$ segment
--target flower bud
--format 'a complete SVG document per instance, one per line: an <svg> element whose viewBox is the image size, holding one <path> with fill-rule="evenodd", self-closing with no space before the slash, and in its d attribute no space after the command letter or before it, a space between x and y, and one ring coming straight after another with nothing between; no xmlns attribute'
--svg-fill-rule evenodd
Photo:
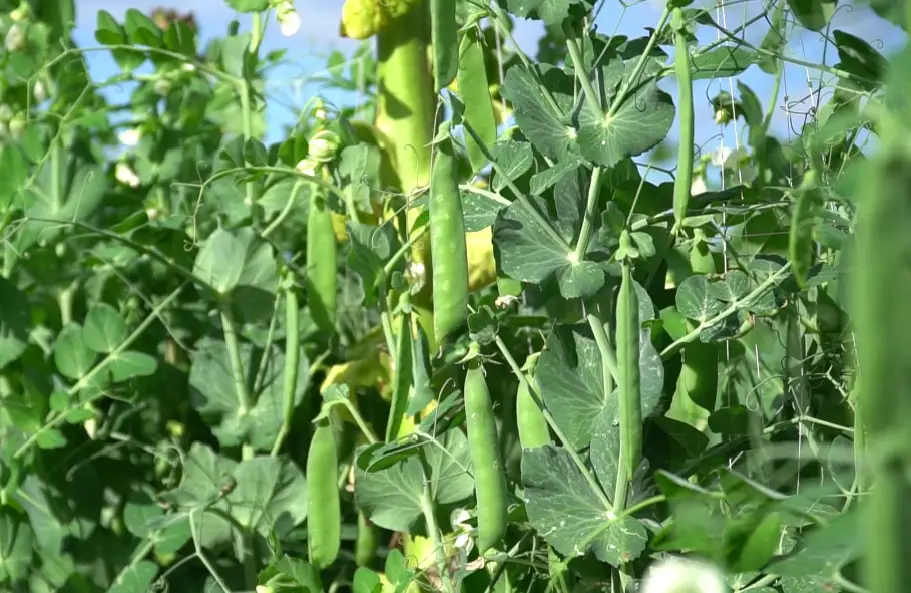
<svg viewBox="0 0 911 593"><path fill-rule="evenodd" d="M282 34L287 37L291 37L299 31L301 22L300 18L295 9L292 2L288 0L283 0L276 6L277 17L281 30Z"/></svg>
<svg viewBox="0 0 911 593"><path fill-rule="evenodd" d="M18 24L14 24L7 33L4 43L6 49L11 52L22 50L27 47L27 38L23 27Z"/></svg>
<svg viewBox="0 0 911 593"><path fill-rule="evenodd" d="M321 130L314 135L310 140L308 146L308 157L318 162L325 163L331 162L335 157L340 145L340 139L336 133L328 130Z"/></svg>
<svg viewBox="0 0 911 593"><path fill-rule="evenodd" d="M124 162L119 162L115 167L115 179L119 182L132 188L137 188L140 184L140 180L136 174L128 164Z"/></svg>
<svg viewBox="0 0 911 593"><path fill-rule="evenodd" d="M10 13L10 17L12 21L17 22L22 22L27 20L30 16L30 7L27 1L22 1L19 6Z"/></svg>

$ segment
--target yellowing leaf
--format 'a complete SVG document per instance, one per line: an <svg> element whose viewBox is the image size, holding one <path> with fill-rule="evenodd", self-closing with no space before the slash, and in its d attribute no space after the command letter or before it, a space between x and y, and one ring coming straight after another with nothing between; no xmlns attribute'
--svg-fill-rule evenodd
<svg viewBox="0 0 911 593"><path fill-rule="evenodd" d="M492 241L492 227L487 227L479 231L466 233L466 241L469 270L469 291L476 291L486 287L496 282L497 273Z"/></svg>
<svg viewBox="0 0 911 593"><path fill-rule="evenodd" d="M343 6L340 36L356 39L366 39L376 34L387 26L389 22L408 13L411 9L418 5L421 0L346 0Z"/></svg>

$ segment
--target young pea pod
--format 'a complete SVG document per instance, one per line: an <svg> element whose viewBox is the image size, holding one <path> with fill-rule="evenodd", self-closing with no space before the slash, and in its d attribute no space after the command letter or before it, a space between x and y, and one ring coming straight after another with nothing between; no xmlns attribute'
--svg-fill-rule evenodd
<svg viewBox="0 0 911 593"><path fill-rule="evenodd" d="M640 334L638 304L628 260L622 263L622 277L616 307L616 337L618 372L619 405L621 449L620 455L621 475L630 482L641 458L642 442L642 422L639 361L640 343Z"/></svg>
<svg viewBox="0 0 911 593"><path fill-rule="evenodd" d="M359 511L357 518L357 531L355 543L355 561L358 566L369 566L376 557L377 551L379 547L379 535L378 528L367 519L363 512Z"/></svg>
<svg viewBox="0 0 911 593"><path fill-rule="evenodd" d="M487 77L483 48L476 29L472 28L465 33L459 46L458 79L458 92L464 104L464 118L478 134L488 147L496 143L497 125ZM487 165L487 159L473 137L466 134L466 146L472 168L476 172Z"/></svg>
<svg viewBox="0 0 911 593"><path fill-rule="evenodd" d="M680 132L678 147L677 172L674 184L673 196L674 224L672 233L676 235L685 219L691 195L693 176L695 133L693 87L691 61L686 33L684 12L678 7L672 10L672 22L675 43L674 70L678 82L679 102L678 108Z"/></svg>
<svg viewBox="0 0 911 593"><path fill-rule="evenodd" d="M520 381L516 399L518 433L522 449L528 449L541 447L552 442L549 426L540 407L533 397L529 388L529 384L534 385L534 368L541 353L534 353L527 357L524 367L528 384Z"/></svg>
<svg viewBox="0 0 911 593"><path fill-rule="evenodd" d="M479 363L472 361L467 371L464 384L464 397L469 447L474 475L477 504L478 532L477 542L478 551L482 554L499 543L504 537L507 526L507 487L505 473L500 454L500 449L495 416L483 369Z"/></svg>
<svg viewBox="0 0 911 593"><path fill-rule="evenodd" d="M334 431L327 422L316 428L310 444L306 463L307 495L308 509L312 509L307 518L309 562L320 571L329 566L337 559L341 542L341 525L340 502L338 483L338 453Z"/></svg>
<svg viewBox="0 0 911 593"><path fill-rule="evenodd" d="M463 213L459 185L458 169L451 138L447 137L438 143L438 148L432 168L429 203L430 238L433 273L433 291L434 339L439 344L466 322L468 309L468 285L469 275Z"/></svg>
<svg viewBox="0 0 911 593"><path fill-rule="evenodd" d="M414 340L411 325L411 314L406 312L401 316L401 326L397 338L395 357L395 366L392 397L385 437L387 442L393 440L404 433L403 426L407 426L405 420L409 399L409 394L413 387L414 372L413 367L414 361L413 344ZM403 302L407 303L407 293L403 298Z"/></svg>
<svg viewBox="0 0 911 593"><path fill-rule="evenodd" d="M455 77L458 67L458 57L454 52L458 44L457 34L458 28L456 20L456 3L452 0L430 0L431 26L435 90L438 92L450 84Z"/></svg>
<svg viewBox="0 0 911 593"><path fill-rule="evenodd" d="M311 195L308 215L306 260L307 290L307 300L311 314L317 326L322 332L334 333L335 329L337 305L337 244L330 210L324 195L315 190Z"/></svg>

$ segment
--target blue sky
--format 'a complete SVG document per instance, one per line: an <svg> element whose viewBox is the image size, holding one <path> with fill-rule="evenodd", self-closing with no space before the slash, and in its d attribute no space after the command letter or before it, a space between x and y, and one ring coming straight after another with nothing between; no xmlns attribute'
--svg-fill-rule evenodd
<svg viewBox="0 0 911 593"><path fill-rule="evenodd" d="M302 22L301 31L292 38L283 37L274 21L270 23L263 42L264 50L286 48L288 65L274 71L268 82L269 94L275 98L268 112L268 141L279 140L283 124L292 122L307 99L321 92L319 85L307 80L325 69L327 55L335 49L350 55L360 43L340 38L337 31L343 0L295 0ZM119 19L129 7L147 12L156 6L177 4L180 10L195 12L204 39L224 34L230 21L238 16L221 0L135 0L129 1L77 0L76 42L83 48L97 46L93 34L97 9L106 9ZM697 142L707 152L723 144L732 148L738 144L737 136L744 137L742 126L724 128L713 122L709 99L723 89L736 95L738 80L750 86L766 107L770 103L773 78L754 66L738 78L697 81L695 90L696 104ZM815 101L811 88L818 88L820 72L790 63L786 68L773 122L773 132L785 139L800 129L809 108ZM840 29L862 38L887 55L898 50L905 41L905 33L880 19L868 7L841 5L832 22L832 29ZM599 13L597 24L601 33L617 32L632 37L645 35L645 28L656 26L662 5L661 0L647 0L623 10L616 0L610 0ZM833 64L838 61L835 49L820 33L790 34L787 54L803 61ZM761 12L764 2L760 0L732 0L723 5L698 0L695 5L711 8L716 21L731 31ZM533 55L542 32L541 26L533 21L520 21L516 28L517 40L524 50ZM103 52L90 52L87 59L97 81L117 73L115 63ZM741 33L746 41L758 45L767 30L766 21L760 20ZM126 100L129 88L123 87L109 90L114 101ZM702 28L699 42L707 43L716 39L716 31ZM661 86L676 95L673 79L665 79ZM346 100L338 95L326 94L331 101ZM832 94L829 90L822 93L823 102ZM676 122L671 131L671 138L676 137ZM240 23L248 25L250 19L242 18ZM825 75L823 81L832 81L832 76Z"/></svg>

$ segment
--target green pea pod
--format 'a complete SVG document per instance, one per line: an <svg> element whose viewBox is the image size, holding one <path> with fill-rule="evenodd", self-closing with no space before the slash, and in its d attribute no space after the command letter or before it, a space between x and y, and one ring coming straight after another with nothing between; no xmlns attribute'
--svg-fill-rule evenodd
<svg viewBox="0 0 911 593"><path fill-rule="evenodd" d="M518 433L522 449L528 449L541 447L552 442L549 427L542 411L526 383L520 382L518 389L516 400ZM534 367L540 354L536 353L528 356L525 363L526 377L529 383L534 385Z"/></svg>
<svg viewBox="0 0 911 593"><path fill-rule="evenodd" d="M630 481L641 457L642 443L642 422L639 363L640 335L638 303L628 262L624 261L622 267L622 278L616 306L616 329L621 447L620 460L626 480Z"/></svg>
<svg viewBox="0 0 911 593"><path fill-rule="evenodd" d="M341 542L341 525L340 500L338 486L338 451L334 432L330 424L322 424L316 428L310 444L306 465L306 476L307 500L309 512L307 518L309 559L312 565L321 570L331 565L337 559Z"/></svg>
<svg viewBox="0 0 911 593"><path fill-rule="evenodd" d="M464 105L464 118L489 148L497 140L497 125L486 72L483 48L476 30L472 28L463 35L459 48L458 91ZM481 149L472 137L466 135L466 146L472 168L476 172L486 166L488 162Z"/></svg>
<svg viewBox="0 0 911 593"><path fill-rule="evenodd" d="M695 134L693 87L691 61L686 33L684 12L681 8L674 8L672 12L672 25L675 31L674 37L675 43L674 68L678 83L679 101L678 107L680 131L676 177L674 182L673 199L673 206L675 222L672 233L677 234L686 216L691 196L693 177Z"/></svg>
<svg viewBox="0 0 911 593"><path fill-rule="evenodd" d="M359 511L357 519L357 531L355 543L355 560L358 566L369 566L376 557L376 554L379 547L379 535L378 528L367 519L363 512Z"/></svg>
<svg viewBox="0 0 911 593"><path fill-rule="evenodd" d="M816 185L816 174L811 170L807 170L805 174L797 193L797 197L792 216L789 237L789 257L796 280L800 287L805 287L808 273L813 261L814 218L817 205L823 203Z"/></svg>
<svg viewBox="0 0 911 593"><path fill-rule="evenodd" d="M430 0L431 26L435 88L437 92L449 85L455 77L458 69L458 57L454 52L458 45L457 35L458 31L456 19L456 3L452 0Z"/></svg>
<svg viewBox="0 0 911 593"><path fill-rule="evenodd" d="M464 395L467 430L474 477L477 502L478 534L477 541L478 551L482 554L499 543L504 537L507 526L507 487L504 469L500 456L500 448L496 425L496 419L482 366L475 362L471 362L467 371L464 384Z"/></svg>
<svg viewBox="0 0 911 593"><path fill-rule="evenodd" d="M433 275L433 293L434 337L437 344L443 343L445 338L465 324L468 311L468 283L469 275L463 213L459 185L458 168L451 137L438 142L438 148L432 168L429 203L430 238Z"/></svg>
<svg viewBox="0 0 911 593"><path fill-rule="evenodd" d="M413 337L411 329L411 317L410 313L404 313L401 318L401 328L397 337L393 389L389 417L388 417L385 437L387 442L393 440L400 435L409 401L409 395L414 384L413 353Z"/></svg>
<svg viewBox="0 0 911 593"><path fill-rule="evenodd" d="M311 196L308 213L306 266L307 280L307 302L314 321L321 331L334 333L335 329L337 305L337 245L332 223L331 212L324 196L315 191Z"/></svg>

